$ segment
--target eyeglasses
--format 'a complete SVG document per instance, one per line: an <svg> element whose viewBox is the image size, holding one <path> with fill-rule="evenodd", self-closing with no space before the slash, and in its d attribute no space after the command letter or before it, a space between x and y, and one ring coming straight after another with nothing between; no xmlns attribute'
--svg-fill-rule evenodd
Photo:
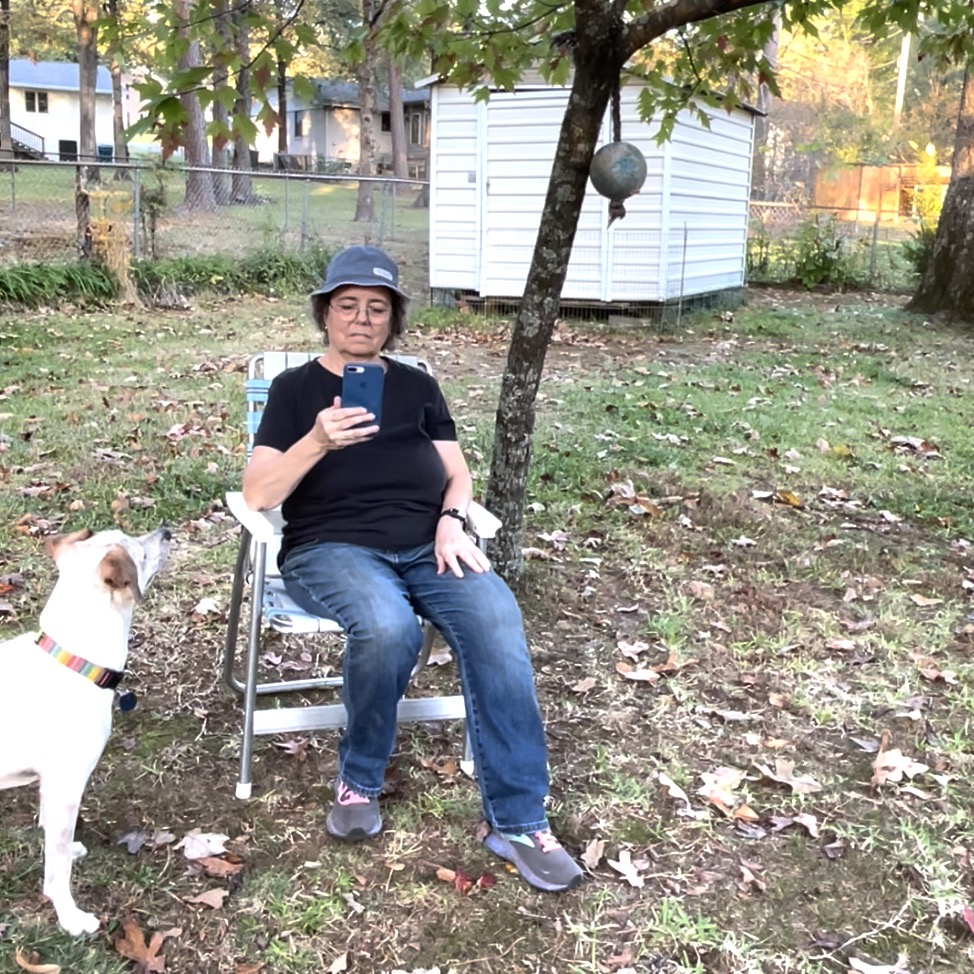
<svg viewBox="0 0 974 974"><path fill-rule="evenodd" d="M375 301L362 305L353 300L340 300L329 305L341 319L352 321L361 315L370 321L383 321L389 318L391 314L391 305L379 301Z"/></svg>

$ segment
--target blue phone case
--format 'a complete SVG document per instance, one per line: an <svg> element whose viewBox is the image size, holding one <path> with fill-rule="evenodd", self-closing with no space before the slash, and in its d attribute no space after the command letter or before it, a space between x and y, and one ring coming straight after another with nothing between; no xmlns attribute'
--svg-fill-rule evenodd
<svg viewBox="0 0 974 974"><path fill-rule="evenodd" d="M375 415L375 420L365 422L357 425L379 425L381 420L384 378L385 371L381 365L372 363L344 364L341 400L343 407L362 406Z"/></svg>

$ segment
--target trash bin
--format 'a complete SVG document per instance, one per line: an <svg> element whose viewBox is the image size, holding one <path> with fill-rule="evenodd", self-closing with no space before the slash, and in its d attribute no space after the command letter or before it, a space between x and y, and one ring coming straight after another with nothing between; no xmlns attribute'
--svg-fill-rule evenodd
<svg viewBox="0 0 974 974"><path fill-rule="evenodd" d="M114 147L111 145L98 144L97 149L98 162L112 162L114 157Z"/></svg>

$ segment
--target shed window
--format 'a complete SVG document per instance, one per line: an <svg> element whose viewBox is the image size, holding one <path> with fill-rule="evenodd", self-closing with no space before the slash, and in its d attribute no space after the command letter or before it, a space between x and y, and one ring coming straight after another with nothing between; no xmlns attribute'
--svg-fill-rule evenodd
<svg viewBox="0 0 974 974"><path fill-rule="evenodd" d="M294 112L294 139L301 139L305 136L306 113L304 110L298 110Z"/></svg>
<svg viewBox="0 0 974 974"><path fill-rule="evenodd" d="M391 132L391 116L390 112L381 112L381 132Z"/></svg>
<svg viewBox="0 0 974 974"><path fill-rule="evenodd" d="M38 113L48 113L48 96L47 92L39 91L31 91L25 91L25 107L27 112Z"/></svg>

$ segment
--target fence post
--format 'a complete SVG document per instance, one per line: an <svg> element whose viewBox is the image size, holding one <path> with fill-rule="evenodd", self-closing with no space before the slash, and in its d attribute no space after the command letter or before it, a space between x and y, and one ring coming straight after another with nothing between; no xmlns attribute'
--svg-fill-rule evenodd
<svg viewBox="0 0 974 974"><path fill-rule="evenodd" d="M134 171L133 188L133 255L136 259L141 257L141 241L140 237L141 217L140 206L141 208L141 166L137 166Z"/></svg>
<svg viewBox="0 0 974 974"><path fill-rule="evenodd" d="M304 190L302 202L302 208L300 232L299 253L304 254L305 252L308 226L309 208L309 201L311 181L307 176L303 181ZM284 242L286 249L286 240Z"/></svg>
<svg viewBox="0 0 974 974"><path fill-rule="evenodd" d="M10 168L11 198L11 205L12 213L16 213L16 190L15 173L17 168L12 160Z"/></svg>
<svg viewBox="0 0 974 974"><path fill-rule="evenodd" d="M685 282L685 276L688 240L688 226L685 222L684 227L681 264L680 287L678 302L678 309L676 327L679 328L681 323Z"/></svg>
<svg viewBox="0 0 974 974"><path fill-rule="evenodd" d="M870 258L869 281L871 286L875 286L876 265L877 259L878 239L881 211L881 206L877 204L876 217L873 227Z"/></svg>

